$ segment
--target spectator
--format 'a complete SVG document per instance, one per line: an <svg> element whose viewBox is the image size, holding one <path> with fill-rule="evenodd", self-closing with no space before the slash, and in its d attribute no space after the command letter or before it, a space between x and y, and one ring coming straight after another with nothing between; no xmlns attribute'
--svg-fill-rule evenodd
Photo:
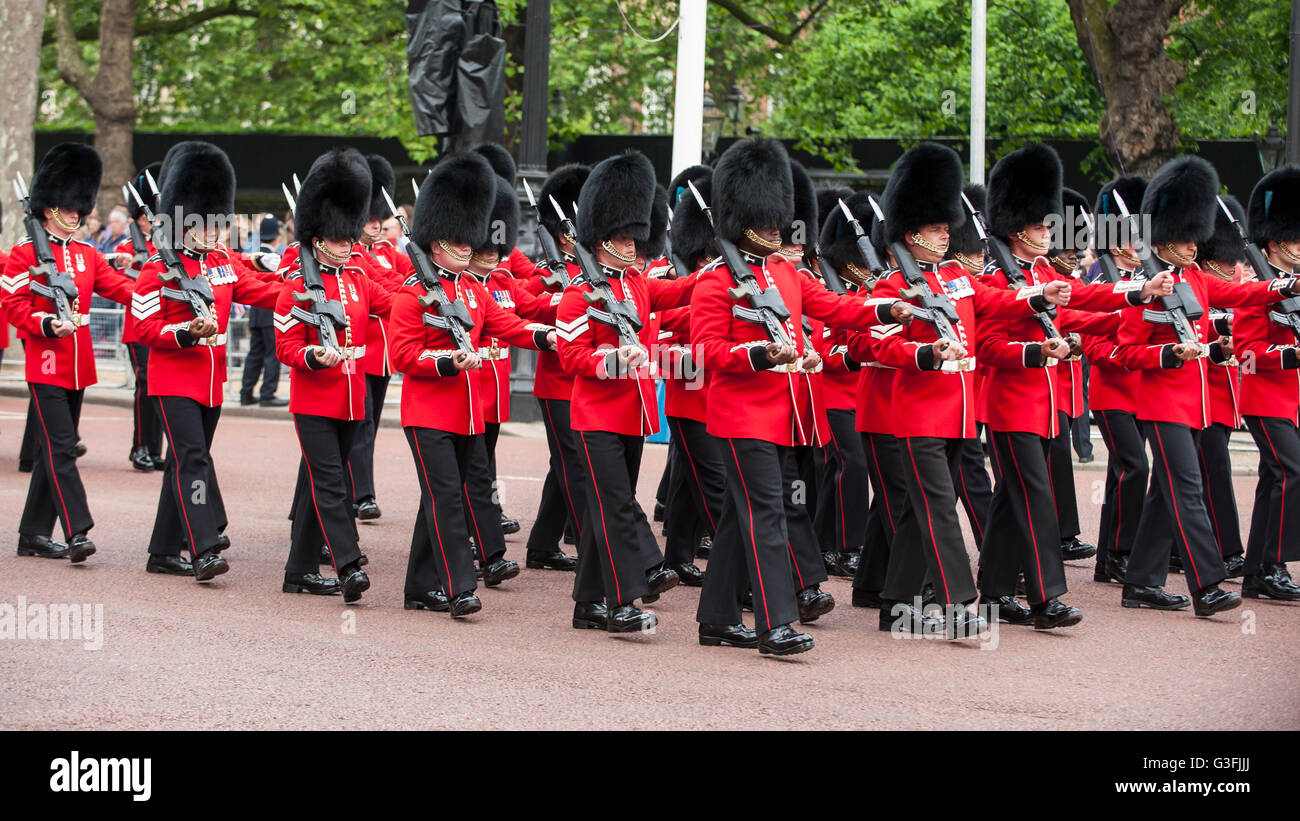
<svg viewBox="0 0 1300 821"><path fill-rule="evenodd" d="M128 235L129 213L124 206L116 206L111 210L107 227L101 238L94 241L101 253L108 255L115 253L117 246L127 240Z"/></svg>

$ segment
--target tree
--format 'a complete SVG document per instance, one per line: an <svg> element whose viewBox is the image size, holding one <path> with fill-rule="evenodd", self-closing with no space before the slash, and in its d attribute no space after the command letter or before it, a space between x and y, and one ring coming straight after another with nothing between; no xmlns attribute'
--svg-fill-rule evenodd
<svg viewBox="0 0 1300 821"><path fill-rule="evenodd" d="M45 0L6 0L0 6L0 58L0 75L4 80L0 87L0 142L0 198L7 218L0 239L7 247L18 239L21 232L18 203L11 192L10 180L20 171L29 181L34 164L32 130L38 97L38 73L40 57L40 38L45 16Z"/></svg>

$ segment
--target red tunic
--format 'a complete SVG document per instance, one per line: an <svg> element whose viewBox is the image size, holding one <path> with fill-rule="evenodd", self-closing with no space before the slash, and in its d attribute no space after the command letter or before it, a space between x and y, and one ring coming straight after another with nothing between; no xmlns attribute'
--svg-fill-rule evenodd
<svg viewBox="0 0 1300 821"><path fill-rule="evenodd" d="M357 245L354 249L354 255L362 255L376 275L375 280L385 290L393 294L415 271L409 257L397 250L393 243L385 239L379 239L369 246ZM367 338L374 341L368 346L362 362L363 372L368 375L389 376L392 372L390 341L387 317L373 314L369 318Z"/></svg>
<svg viewBox="0 0 1300 821"><path fill-rule="evenodd" d="M535 368L533 393L537 399L569 401L573 390L573 375L566 372L556 352L542 351L538 353ZM524 280L524 288L531 294L538 295L548 292L556 297L562 296L562 289L547 286L541 281L543 276L549 276L550 270L543 266L534 266L528 279ZM579 271L575 261L568 260L565 265L570 279L577 278Z"/></svg>
<svg viewBox="0 0 1300 821"><path fill-rule="evenodd" d="M479 352L483 360L483 367L478 373L484 384L483 401L483 417L486 422L497 423L510 421L510 378L511 372L510 343L502 337L484 334ZM499 267L492 270L483 284L492 299L503 309L522 318L553 325L561 295L548 293L543 296L535 296L524 287L524 282L514 277L508 268Z"/></svg>
<svg viewBox="0 0 1300 821"><path fill-rule="evenodd" d="M123 344L137 342L135 327L136 321L133 311L125 311L121 340ZM122 253L134 255L135 251L132 243L129 239L120 244L114 249L116 253ZM138 280L139 273L144 264L133 260L127 267L133 272L127 275ZM157 251L151 240L146 237L146 261L156 255Z"/></svg>
<svg viewBox="0 0 1300 821"><path fill-rule="evenodd" d="M1295 422L1300 412L1300 356L1296 350L1297 339L1291 330L1270 320L1267 306L1238 308L1234 313L1233 336L1237 359L1241 364L1241 400L1240 411L1242 415L1275 417ZM1279 276L1290 276L1278 270Z"/></svg>

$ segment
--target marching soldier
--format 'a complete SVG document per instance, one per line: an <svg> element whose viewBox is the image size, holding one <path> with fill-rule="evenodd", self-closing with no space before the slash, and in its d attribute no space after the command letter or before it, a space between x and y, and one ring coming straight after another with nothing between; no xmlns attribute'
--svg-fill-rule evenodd
<svg viewBox="0 0 1300 821"><path fill-rule="evenodd" d="M434 270L415 274L406 281L394 299L391 321L395 365L403 372L402 421L421 487L421 504L414 531L405 587L405 609L447 610L454 619L480 611L466 521L476 521L471 511L478 499L471 489L472 456L483 447L483 382L474 371L482 365L479 348L484 337L502 339L511 344L540 349L553 348L555 334L547 325L527 324L497 304L477 277L464 275L474 255L493 263L482 255L499 247L490 241L490 228L501 187L507 188L481 156L472 153L452 156L439 163L422 187L416 205L412 243L427 254ZM495 529L495 538L487 541L484 528L474 530L488 586L518 575L518 565L503 558L505 547L499 524L495 521L482 524ZM439 288L448 302L464 310L472 325L459 325L470 348L457 343L457 317L443 317L424 302Z"/></svg>
<svg viewBox="0 0 1300 821"><path fill-rule="evenodd" d="M31 235L11 249L4 273L8 317L26 336L26 377L31 395L36 429L36 454L26 502L19 524L18 555L68 559L74 563L82 562L97 550L87 534L94 525L76 463L78 442L77 426L85 390L97 381L89 314L92 292L122 304L130 303L134 280L112 269L93 245L72 237L94 206L102 174L102 162L91 146L65 142L50 149L35 172L30 186L30 208L52 250L54 269L74 280L76 295L67 300L69 315L61 318L55 302L32 287L59 288L42 269ZM49 538L57 517L68 541L64 545Z"/></svg>
<svg viewBox="0 0 1300 821"><path fill-rule="evenodd" d="M1226 575L1205 506L1196 442L1210 421L1207 363L1227 358L1219 342L1207 343L1210 320L1206 311L1197 319L1169 312L1148 318L1141 307L1129 307L1122 315L1116 359L1124 366L1142 370L1138 417L1152 454L1153 475L1126 574L1122 605L1176 611L1192 605L1196 616L1205 617L1240 606L1240 596L1217 587ZM1212 236L1219 178L1212 167L1197 156L1183 156L1166 163L1148 183L1141 210L1151 223L1149 242L1157 265L1169 265L1183 302L1225 308L1268 305L1295 293L1294 279L1232 285L1204 274L1194 262L1198 243ZM1191 599L1164 591L1171 537L1182 559ZM1195 340L1181 338L1172 325L1150 319L1181 320L1186 317Z"/></svg>
<svg viewBox="0 0 1300 821"><path fill-rule="evenodd" d="M663 559L644 513L634 495L645 435L658 429L657 399L648 369L649 313L677 306L689 297L695 280L650 278L637 268L638 244L650 241L656 194L653 168L646 156L632 152L607 159L595 167L583 186L578 201L577 242L592 251L600 271L583 271L565 292L557 313L560 360L574 379L571 419L586 476L587 520L583 523L574 590L573 627L580 629L605 629L613 634L654 630L657 617L634 606L636 598L657 596L679 583L676 573L659 566ZM618 315L628 316L625 329L608 325ZM600 276L607 282L598 289L589 277Z"/></svg>
<svg viewBox="0 0 1300 821"><path fill-rule="evenodd" d="M295 497L290 551L282 591L326 595L342 592L346 603L356 601L371 583L359 564L362 560L346 474L347 462L365 414L366 381L357 360L365 356L369 315L388 313L392 296L374 281L353 253L370 201L371 172L362 155L351 149L331 151L317 158L302 185L294 215L298 247L286 253L285 282L275 310L277 357L291 369L290 409L304 460ZM316 569L322 541L328 551L339 578L325 580ZM342 311L343 328L337 328L328 313ZM337 346L323 342L331 331L337 338Z"/></svg>
<svg viewBox="0 0 1300 821"><path fill-rule="evenodd" d="M209 143L193 141L175 144L166 156L159 207L166 220L167 242L175 250L182 271L174 271L156 254L143 266L131 301L136 341L152 349L148 367L150 398L166 432L172 456L167 460L146 566L147 572L192 576L201 583L228 571L228 561L219 553L230 544L223 532L227 522L211 454L211 445L221 412L226 374L226 334L232 302L273 308L281 292L278 277L256 275L221 242L222 229L234 212L235 173L225 153ZM200 315L188 300L178 300L169 292L186 287L172 277L177 274L205 282L214 299ZM186 562L180 554L182 542L189 546L192 562Z"/></svg>
<svg viewBox="0 0 1300 821"><path fill-rule="evenodd" d="M1300 559L1300 539L1286 535L1286 528L1300 519L1300 370L1299 337L1259 308L1243 308L1236 312L1234 336L1243 362L1241 409L1249 429L1260 450L1261 467L1245 561L1242 595L1248 598L1265 597L1289 601L1300 600L1300 587L1293 582L1284 563ZM1269 173L1254 187L1249 202L1249 237L1261 249L1273 271L1255 272L1257 276L1294 277L1300 258L1300 166L1291 164Z"/></svg>
<svg viewBox="0 0 1300 821"><path fill-rule="evenodd" d="M792 558L794 540L814 540L807 516L801 516L792 496L798 474L793 449L826 435L825 420L804 413L799 390L803 350L802 319L805 313L834 327L865 330L890 315L855 295L835 296L800 272L781 254L783 229L795 220L793 182L786 150L777 141L745 139L731 146L718 162L713 177L714 217L719 240L736 244L747 270L734 272L723 263L701 273L692 305L691 339L710 375L707 430L721 441L726 475L726 495L697 612L700 644L757 647L762 654L787 655L812 649L812 636L795 632L790 625L800 614ZM757 288L778 292L790 316L766 326L737 317L732 309L752 307L743 297L738 302L728 291L737 285L733 275L754 279ZM751 588L757 630L749 630L741 623L741 593L746 573ZM806 534L789 532L791 525L808 530Z"/></svg>

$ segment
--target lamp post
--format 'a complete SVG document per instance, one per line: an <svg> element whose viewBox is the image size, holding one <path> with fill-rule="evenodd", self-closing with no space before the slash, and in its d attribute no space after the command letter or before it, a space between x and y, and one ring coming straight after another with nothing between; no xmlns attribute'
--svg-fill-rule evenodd
<svg viewBox="0 0 1300 821"><path fill-rule="evenodd" d="M1259 149L1262 169L1266 173L1276 169L1287 161L1287 141L1282 135L1276 123L1272 123L1260 143Z"/></svg>
<svg viewBox="0 0 1300 821"><path fill-rule="evenodd" d="M744 100L743 94L737 85L733 84L725 99L727 117L731 124L732 130L732 136L739 136L739 124L741 117Z"/></svg>
<svg viewBox="0 0 1300 821"><path fill-rule="evenodd" d="M713 161L724 122L727 118L726 114L718 108L711 93L705 91L703 99L703 158L706 163Z"/></svg>

